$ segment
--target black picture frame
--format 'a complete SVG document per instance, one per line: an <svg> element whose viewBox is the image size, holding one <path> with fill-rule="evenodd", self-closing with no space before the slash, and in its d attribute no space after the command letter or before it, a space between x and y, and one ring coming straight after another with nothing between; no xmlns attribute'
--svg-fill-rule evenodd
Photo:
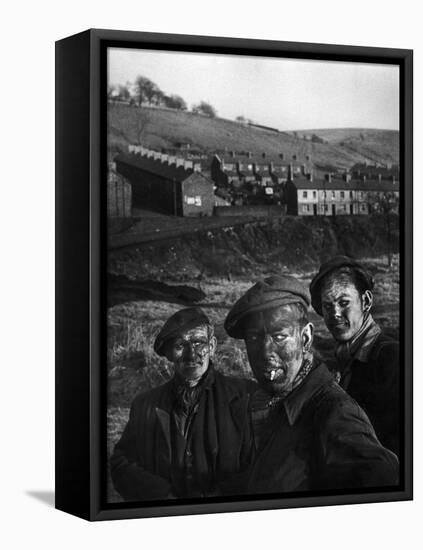
<svg viewBox="0 0 423 550"><path fill-rule="evenodd" d="M101 520L331 505L408 500L412 499L413 470L412 453L412 317L412 282L413 90L413 54L411 50L316 44L92 29L56 42L56 508L88 520ZM401 482L398 488L345 494L338 492L307 496L295 495L273 498L256 496L247 498L207 499L197 502L171 501L143 504L107 504L105 497L106 460L105 455L105 358L106 270L107 232L104 181L107 171L106 138L106 51L108 47L130 47L178 51L248 55L279 56L287 58L398 64L400 72L401 257L401 336L403 369L403 455L401 459Z"/></svg>

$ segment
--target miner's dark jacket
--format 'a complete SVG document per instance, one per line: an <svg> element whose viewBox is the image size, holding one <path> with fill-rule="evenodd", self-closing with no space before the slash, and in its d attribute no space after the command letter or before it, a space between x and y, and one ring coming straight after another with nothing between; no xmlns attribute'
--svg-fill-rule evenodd
<svg viewBox="0 0 423 550"><path fill-rule="evenodd" d="M400 451L400 411L401 404L400 395L401 387L399 377L400 372L399 343L388 335L382 332L373 345L366 363L355 359L350 367L350 374L342 378L340 384L359 404L367 414L381 443L398 455Z"/></svg>
<svg viewBox="0 0 423 550"><path fill-rule="evenodd" d="M332 375L324 364L317 365L298 387L281 402L270 420L273 424L268 436L258 449L256 458L249 474L248 492L256 494L310 491L333 489L341 489L374 488L398 485L398 461L396 455L382 446L376 437L374 430L366 415L356 402L336 383Z"/></svg>
<svg viewBox="0 0 423 550"><path fill-rule="evenodd" d="M249 398L246 381L226 377L213 370L199 399L199 405L192 422L186 444L184 469L175 466L175 450L172 444L174 437L172 426L173 387L174 379L163 385L136 397L131 408L129 421L114 451L111 461L111 474L115 488L125 500L141 500L164 499L170 495L180 497L200 497L241 493L245 482L243 475L251 463L254 446L248 407Z"/></svg>

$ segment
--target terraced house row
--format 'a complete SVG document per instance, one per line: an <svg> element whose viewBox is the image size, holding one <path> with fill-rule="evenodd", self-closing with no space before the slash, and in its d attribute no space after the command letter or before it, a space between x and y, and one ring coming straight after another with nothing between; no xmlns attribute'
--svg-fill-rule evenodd
<svg viewBox="0 0 423 550"><path fill-rule="evenodd" d="M237 205L238 215L242 215L242 208L263 205L279 205L281 211L291 215L307 216L365 215L380 212L398 212L399 198L399 166L357 164L346 173L325 173L316 169L308 155L301 161L294 155L288 159L282 154L270 156L265 153L259 155L250 153L221 152L211 155L184 155L183 151L171 151L161 152L137 145L129 145L127 154L119 154L114 160L118 176L124 180L110 178L110 195L116 205L121 205L121 196L130 197L134 208L152 207L172 215L187 216L209 216L230 208ZM128 186L129 182L132 191L120 192L117 186ZM113 211L123 211L120 206Z"/></svg>
<svg viewBox="0 0 423 550"><path fill-rule="evenodd" d="M377 178L368 180L366 176L352 178L351 174L346 174L341 178L333 177L329 174L319 180L312 177L294 179L287 182L284 194L288 209L287 214L304 216L323 215L327 216L344 215L364 215L373 213L392 212L398 212L399 202L399 182L393 175L388 179Z"/></svg>

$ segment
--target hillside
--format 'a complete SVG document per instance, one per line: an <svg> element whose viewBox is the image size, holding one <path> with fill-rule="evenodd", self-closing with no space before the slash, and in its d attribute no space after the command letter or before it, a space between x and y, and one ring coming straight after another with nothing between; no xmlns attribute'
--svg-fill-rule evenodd
<svg viewBox="0 0 423 550"><path fill-rule="evenodd" d="M306 136L310 137L314 134L332 146L341 147L352 154L362 154L368 157L384 157L388 162L398 163L399 147L399 132L394 130L386 130L359 128L341 128L337 129L320 129L302 130L295 133L300 138Z"/></svg>
<svg viewBox="0 0 423 550"><path fill-rule="evenodd" d="M108 119L108 129L109 149L111 153L125 149L129 143L141 143L152 148L173 147L182 142L187 143L206 152L213 152L218 149L241 151L264 152L271 154L278 154L282 152L289 157L296 154L300 160L309 154L316 164L345 169L357 162L399 162L399 133L380 130L363 130L353 129L319 130L303 132L275 132L249 127L230 120L217 118L214 119L188 112L157 108L141 108L120 104L109 104ZM316 143L303 139L303 134L314 133L323 139L326 143Z"/></svg>
<svg viewBox="0 0 423 550"><path fill-rule="evenodd" d="M194 233L181 238L146 244L129 249L110 251L108 257L109 295L108 324L108 340L110 381L109 390L110 404L127 407L136 391L157 385L169 375L165 361L153 353L153 341L161 325L176 310L194 303L203 307L214 323L219 344L219 366L227 374L247 376L249 371L243 348L229 339L223 328L223 321L231 305L258 279L271 275L282 274L294 276L307 285L318 269L321 262L336 254L347 254L362 260L375 277L375 317L383 327L397 329L399 289L398 256L390 269L387 265L387 250L397 253L399 249L399 235L398 218L393 219L392 242L388 242L385 226L386 219L378 216L341 216L333 218L308 218L288 217L262 223L258 222L236 227ZM316 330L316 346L322 354L333 346L321 318L311 313Z"/></svg>

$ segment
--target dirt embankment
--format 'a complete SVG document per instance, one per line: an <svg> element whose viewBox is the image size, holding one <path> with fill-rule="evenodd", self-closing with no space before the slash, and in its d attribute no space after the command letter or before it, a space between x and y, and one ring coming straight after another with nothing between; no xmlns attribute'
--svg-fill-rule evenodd
<svg viewBox="0 0 423 550"><path fill-rule="evenodd" d="M199 281L208 276L239 277L257 274L268 268L282 271L311 270L333 255L344 254L357 258L376 257L399 251L399 224L397 215L388 219L384 216L347 216L331 218L311 218L287 217L210 231L199 232L186 236L109 253L109 273L138 279L154 277L158 280L191 281L197 277Z"/></svg>

